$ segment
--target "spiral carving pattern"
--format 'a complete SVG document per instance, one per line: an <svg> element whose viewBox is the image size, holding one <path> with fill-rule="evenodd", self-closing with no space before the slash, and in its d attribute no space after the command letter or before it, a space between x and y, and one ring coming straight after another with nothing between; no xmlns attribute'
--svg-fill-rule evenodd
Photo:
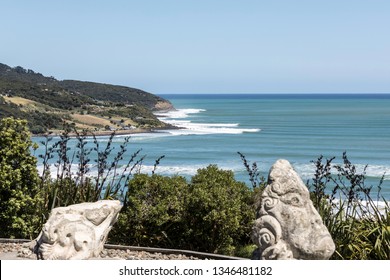
<svg viewBox="0 0 390 280"><path fill-rule="evenodd" d="M262 200L262 204L263 206L265 211L267 211L275 207L278 202L278 199L267 196L265 198L264 196Z"/></svg>
<svg viewBox="0 0 390 280"><path fill-rule="evenodd" d="M263 250L268 247L275 244L280 240L282 233L281 227L279 222L273 217L269 215L265 215L256 220L255 225L253 232L253 238L254 242L258 245L261 250Z"/></svg>

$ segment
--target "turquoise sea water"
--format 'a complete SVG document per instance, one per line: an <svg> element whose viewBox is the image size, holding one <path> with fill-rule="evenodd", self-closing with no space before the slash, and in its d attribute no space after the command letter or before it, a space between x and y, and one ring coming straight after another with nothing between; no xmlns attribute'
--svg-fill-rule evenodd
<svg viewBox="0 0 390 280"><path fill-rule="evenodd" d="M248 179L238 152L244 153L249 161L256 161L262 173L266 176L270 167L278 158L288 159L305 181L313 175L314 165L310 162L322 155L327 158L335 156L334 163L342 163L342 153L346 151L351 162L361 170L368 164L367 172L368 184L377 185L382 175L386 174L382 192L390 200L390 95L377 95L373 94L359 95L317 95L299 95L295 94L283 95L248 95L240 94L198 95L184 94L182 95L161 95L173 103L177 111L165 113L160 116L164 121L183 127L183 129L133 135L130 142L127 158L135 151L142 148L142 154L147 155L141 171L150 173L153 168L154 162L159 156L165 156L157 168L157 173L170 175L177 174L189 177L196 173L197 169L215 163L221 168L233 170L237 179L248 183ZM125 136L117 136L114 141L115 145L121 145ZM107 141L108 137L102 137L98 140L103 143Z"/></svg>

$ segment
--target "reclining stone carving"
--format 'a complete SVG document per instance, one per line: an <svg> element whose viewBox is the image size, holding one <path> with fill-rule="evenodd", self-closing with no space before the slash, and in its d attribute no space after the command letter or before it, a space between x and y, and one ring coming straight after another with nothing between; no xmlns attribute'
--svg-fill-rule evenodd
<svg viewBox="0 0 390 280"><path fill-rule="evenodd" d="M64 260L69 259L86 259L98 256L103 248L109 232L116 221L120 210L122 207L119 201L102 200L94 203L84 203L72 205L65 207L54 208L51 213L48 220L36 240L37 242L34 248L34 252L38 259L53 260L60 259Z"/></svg>

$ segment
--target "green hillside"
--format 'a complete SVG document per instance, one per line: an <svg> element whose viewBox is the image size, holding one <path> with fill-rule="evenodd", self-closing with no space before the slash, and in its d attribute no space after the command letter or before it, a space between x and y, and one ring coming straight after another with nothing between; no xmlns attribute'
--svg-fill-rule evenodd
<svg viewBox="0 0 390 280"><path fill-rule="evenodd" d="M46 77L31 70L27 70L19 66L11 67L0 63L0 118L11 116L28 120L30 129L34 133L41 133L62 128L64 121L80 129L88 129L96 131L126 130L164 128L170 126L161 122L154 116L153 111L174 109L172 104L165 99L139 89L122 86L71 80L60 81L52 77Z"/></svg>

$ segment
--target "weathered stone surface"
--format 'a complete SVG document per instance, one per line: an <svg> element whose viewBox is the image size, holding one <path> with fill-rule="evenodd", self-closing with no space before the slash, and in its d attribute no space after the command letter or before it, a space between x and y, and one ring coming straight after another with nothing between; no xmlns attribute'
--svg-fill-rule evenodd
<svg viewBox="0 0 390 280"><path fill-rule="evenodd" d="M37 244L33 249L39 259L53 260L54 259L86 259L99 256L107 239L108 234L116 220L122 206L119 201L102 200L94 203L85 203L77 204L66 207L61 207L53 209L37 240Z"/></svg>
<svg viewBox="0 0 390 280"><path fill-rule="evenodd" d="M320 216L314 207L310 199L308 190L298 175L293 169L289 162L285 160L278 160L271 168L268 179L268 184L263 193L261 199L261 206L258 217L253 228L252 239L258 246L258 251L254 254L260 259L329 259L335 249L334 243L327 229L324 225Z"/></svg>

